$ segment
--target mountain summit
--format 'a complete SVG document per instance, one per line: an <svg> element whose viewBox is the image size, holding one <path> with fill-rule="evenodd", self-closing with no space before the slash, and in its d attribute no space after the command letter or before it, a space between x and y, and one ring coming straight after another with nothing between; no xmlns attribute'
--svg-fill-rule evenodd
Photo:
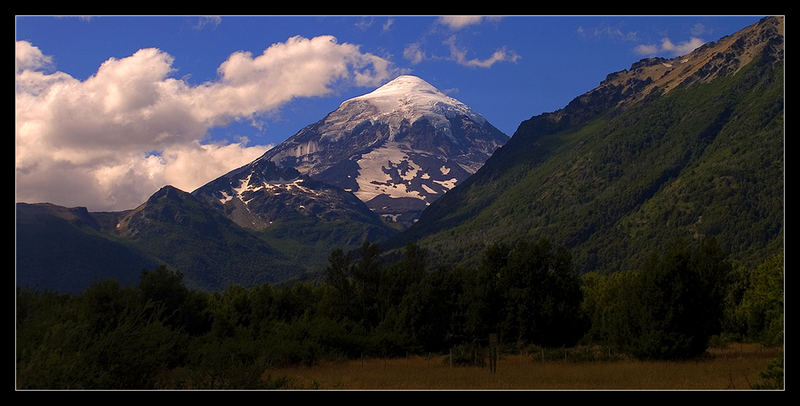
<svg viewBox="0 0 800 406"><path fill-rule="evenodd" d="M389 139L393 140L404 121L414 122L424 117L431 121L434 126L442 130L442 135L451 137L448 119L460 116L464 116L476 123L485 124L486 120L467 106L459 101L446 95L425 81L415 76L402 75L372 92L346 101L340 106L340 110L348 110L356 114L351 117L363 120L381 121L389 124Z"/></svg>
<svg viewBox="0 0 800 406"><path fill-rule="evenodd" d="M321 120L304 128L284 142L270 150L256 161L269 161L281 167L294 168L302 174L353 193L371 209L386 221L404 227L414 223L423 209L458 183L478 170L494 151L505 143L508 137L463 103L446 95L427 82L416 76L402 75L369 93L345 101L334 111Z"/></svg>

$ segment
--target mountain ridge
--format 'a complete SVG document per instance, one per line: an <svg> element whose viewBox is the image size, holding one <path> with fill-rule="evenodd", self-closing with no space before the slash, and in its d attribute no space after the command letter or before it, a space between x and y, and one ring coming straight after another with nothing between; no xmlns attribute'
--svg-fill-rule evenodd
<svg viewBox="0 0 800 406"><path fill-rule="evenodd" d="M781 242L781 209L768 201L781 202L783 81L782 20L768 17L756 24L683 57L692 68L670 79L677 85L667 90L654 84L665 60L650 58L634 63L631 69L611 74L597 88L577 97L562 109L524 120L510 140L493 155L478 172L429 207L414 226L394 237L387 245L393 249L413 241L437 251L442 262L470 261L490 242L547 236L575 251L579 270L634 268L643 246L635 237L661 245L667 237L711 235L721 237L739 260ZM668 190L677 193L681 184L680 206L664 194ZM724 207L737 208L738 212L725 212ZM631 262L616 260L630 255ZM697 67L693 61L705 62Z"/></svg>
<svg viewBox="0 0 800 406"><path fill-rule="evenodd" d="M432 113L436 118L377 120L382 108L369 103L404 88L399 82L347 101L323 119L308 126L252 162L235 169L189 193L166 185L137 208L120 212L92 213L83 208L17 203L17 282L44 288L63 286L74 291L94 279L109 276L129 281L138 276L138 268L164 263L184 271L191 286L218 291L231 283L250 284L285 281L306 271L323 267L331 248L351 249L364 241L379 241L384 248L397 248L414 241L432 253L431 261L444 264L469 263L491 242L512 243L517 239L546 237L571 250L578 271L611 271L636 267L646 250L663 245L668 238L716 237L743 262L783 245L783 26L781 18L766 18L750 27L674 59L649 58L633 63L630 69L610 74L596 88L574 99L562 109L523 120L511 138L460 111L437 103L447 99L413 77L411 86L428 96L429 105L453 114ZM351 140L353 148L326 148L325 138ZM472 148L470 142L487 135L489 140ZM330 133L343 124L346 132Z"/></svg>

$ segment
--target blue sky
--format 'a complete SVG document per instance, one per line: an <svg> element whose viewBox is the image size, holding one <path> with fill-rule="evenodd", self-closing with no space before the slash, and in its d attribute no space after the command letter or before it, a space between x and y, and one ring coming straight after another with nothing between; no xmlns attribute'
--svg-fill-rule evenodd
<svg viewBox="0 0 800 406"><path fill-rule="evenodd" d="M119 210L135 207L167 182L188 191L245 163L337 108L342 101L368 92L399 74L415 74L474 109L507 135L512 135L522 120L563 107L574 98L595 87L610 73L629 68L632 63L649 56L675 57L757 22L761 16L524 16L458 18L431 16L159 16L54 17L16 16L17 63L17 201L44 201L71 206L86 206L93 210ZM53 170L67 175L68 181L52 179Z"/></svg>

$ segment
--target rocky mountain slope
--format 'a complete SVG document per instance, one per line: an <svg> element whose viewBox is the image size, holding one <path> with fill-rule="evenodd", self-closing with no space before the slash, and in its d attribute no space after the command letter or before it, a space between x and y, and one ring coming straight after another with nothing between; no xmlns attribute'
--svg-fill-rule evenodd
<svg viewBox="0 0 800 406"><path fill-rule="evenodd" d="M425 81L415 76L404 75L393 80L370 93L344 101L339 108L321 120L306 127L262 156L258 161L271 161L281 167L295 168L302 174L353 193L386 221L406 227L413 223L424 208L476 171L493 152L507 140L507 136L495 128L481 116L459 101L447 96Z"/></svg>
<svg viewBox="0 0 800 406"><path fill-rule="evenodd" d="M361 201L351 193L301 174L295 168L279 167L271 161L262 158L226 174L193 191L192 195L242 227L251 231L292 259L300 266L311 267L323 267L329 253L332 248L354 248L366 240L373 241L385 239L397 232L386 224Z"/></svg>
<svg viewBox="0 0 800 406"><path fill-rule="evenodd" d="M284 253L250 231L239 226L220 212L194 196L171 186L165 186L150 197L145 203L121 216L110 233L121 238L127 243L156 258L162 263L182 272L187 286L204 289L216 290L221 289L232 283L248 286L256 284L280 282L306 270L301 264L290 261Z"/></svg>
<svg viewBox="0 0 800 406"><path fill-rule="evenodd" d="M571 249L580 271L609 271L636 267L645 255L674 238L696 239L705 236L715 237L738 261L757 260L783 243L784 121L784 91L783 18L770 17L727 37L705 45L686 55L671 59L651 58L635 63L627 70L610 74L597 88L580 96L558 111L542 114L523 122L510 140L491 157L479 171L429 207L414 226L394 239L393 247L415 240L429 248L444 262L472 261L491 242L513 243L516 239L546 237Z"/></svg>

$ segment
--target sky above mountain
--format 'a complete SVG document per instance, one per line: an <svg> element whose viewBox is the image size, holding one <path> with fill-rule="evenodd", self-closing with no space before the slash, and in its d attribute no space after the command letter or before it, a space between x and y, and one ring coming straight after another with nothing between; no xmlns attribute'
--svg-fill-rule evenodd
<svg viewBox="0 0 800 406"><path fill-rule="evenodd" d="M610 73L629 68L632 63L650 56L673 58L757 22L761 16L220 16L121 16L75 17L15 16L16 49L16 201L53 203L66 206L85 206L94 211L131 209L167 183L188 192L223 174L245 164L337 108L342 101L369 92L403 73L418 76L448 95L465 103L510 137L521 121L542 113L557 110L576 97L596 87Z"/></svg>

